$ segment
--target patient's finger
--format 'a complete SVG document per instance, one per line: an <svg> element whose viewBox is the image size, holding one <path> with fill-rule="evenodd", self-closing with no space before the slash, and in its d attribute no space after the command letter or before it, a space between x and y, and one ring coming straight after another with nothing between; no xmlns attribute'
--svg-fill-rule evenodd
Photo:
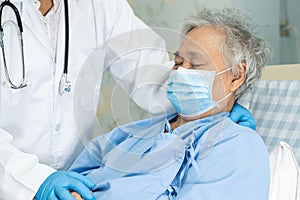
<svg viewBox="0 0 300 200"><path fill-rule="evenodd" d="M81 194L79 194L76 192L72 191L71 193L72 195L75 199L76 200L83 200L80 195Z"/></svg>

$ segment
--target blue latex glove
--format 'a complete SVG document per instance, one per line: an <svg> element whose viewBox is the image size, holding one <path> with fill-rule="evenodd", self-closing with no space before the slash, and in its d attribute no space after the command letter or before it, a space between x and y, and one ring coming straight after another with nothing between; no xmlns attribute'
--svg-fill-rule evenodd
<svg viewBox="0 0 300 200"><path fill-rule="evenodd" d="M242 126L245 126L250 128L254 130L256 130L256 123L251 113L244 107L237 103L233 106L232 112L231 110L230 116L231 120L238 124Z"/></svg>
<svg viewBox="0 0 300 200"><path fill-rule="evenodd" d="M73 196L70 193L71 190L76 192L81 195L82 198L86 200L96 200L91 191L95 186L95 182L94 184L88 177L82 175L75 172L61 171L57 171L53 173L43 182L43 183L40 187L35 197L36 200L74 200Z"/></svg>

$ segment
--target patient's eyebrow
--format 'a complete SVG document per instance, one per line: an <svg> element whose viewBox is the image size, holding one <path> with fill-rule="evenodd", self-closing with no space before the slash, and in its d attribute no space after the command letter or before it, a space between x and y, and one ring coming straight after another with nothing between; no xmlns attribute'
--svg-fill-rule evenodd
<svg viewBox="0 0 300 200"><path fill-rule="evenodd" d="M189 51L188 54L189 58L201 58L202 59L206 57L200 52L194 51L193 51Z"/></svg>
<svg viewBox="0 0 300 200"><path fill-rule="evenodd" d="M173 53L174 56L178 56L179 57L190 61L194 60L201 61L205 61L207 60L207 56L205 56L206 54L201 53L203 52L195 51L188 51L187 54L183 53L179 52L181 51L177 51Z"/></svg>

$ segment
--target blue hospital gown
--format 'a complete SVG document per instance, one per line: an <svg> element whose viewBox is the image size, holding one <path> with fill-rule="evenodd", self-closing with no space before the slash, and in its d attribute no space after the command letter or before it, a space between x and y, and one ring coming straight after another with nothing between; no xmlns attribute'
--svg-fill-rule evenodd
<svg viewBox="0 0 300 200"><path fill-rule="evenodd" d="M249 128L240 126L232 122L228 117L229 113L222 113L187 123L171 131L169 120L174 119L175 115L157 117L136 122L116 128L109 133L100 136L91 141L84 151L80 154L70 169L85 175L92 179L97 185L94 189L94 194L97 199L107 199L120 200L124 199L135 200L173 199L226 200L267 200L269 185L269 158L267 150L260 136Z"/></svg>

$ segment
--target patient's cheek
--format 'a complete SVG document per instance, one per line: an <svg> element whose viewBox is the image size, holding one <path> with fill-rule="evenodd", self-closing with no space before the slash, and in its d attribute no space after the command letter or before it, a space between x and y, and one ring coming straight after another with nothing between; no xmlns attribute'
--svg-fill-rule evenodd
<svg viewBox="0 0 300 200"><path fill-rule="evenodd" d="M71 192L72 196L76 199L74 200L83 200L80 195L76 192Z"/></svg>

